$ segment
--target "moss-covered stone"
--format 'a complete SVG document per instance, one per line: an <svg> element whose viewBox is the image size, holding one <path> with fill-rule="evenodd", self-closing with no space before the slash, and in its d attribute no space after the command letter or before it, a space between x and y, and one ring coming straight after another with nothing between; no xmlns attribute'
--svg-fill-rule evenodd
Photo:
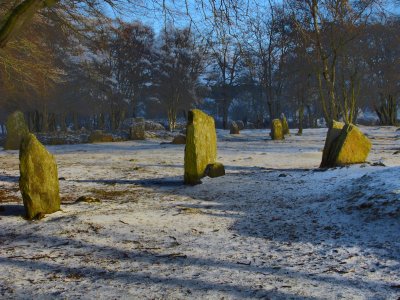
<svg viewBox="0 0 400 300"><path fill-rule="evenodd" d="M371 149L371 142L357 127L352 124L345 124L334 121L332 127L329 129L324 149L322 162L320 167L330 167L341 166L365 162Z"/></svg>
<svg viewBox="0 0 400 300"><path fill-rule="evenodd" d="M230 134L240 134L240 132L239 127L235 121L232 121L230 124Z"/></svg>
<svg viewBox="0 0 400 300"><path fill-rule="evenodd" d="M211 164L209 164L206 168L206 175L212 178L223 176L225 175L225 169L223 164L218 162Z"/></svg>
<svg viewBox="0 0 400 300"><path fill-rule="evenodd" d="M188 122L186 132L186 142L184 164L184 182L187 184L195 184L200 183L200 179L204 176L207 165L215 163L217 154L217 140L214 119L201 111L196 109L189 111L188 118Z"/></svg>
<svg viewBox="0 0 400 300"><path fill-rule="evenodd" d="M271 134L271 138L274 140L280 140L284 139L282 124L281 120L279 119L276 119L272 120Z"/></svg>
<svg viewBox="0 0 400 300"><path fill-rule="evenodd" d="M22 139L30 132L26 124L23 113L19 111L15 111L15 112L11 114L8 118L6 122L6 126L7 134L4 147L5 150L19 150Z"/></svg>
<svg viewBox="0 0 400 300"><path fill-rule="evenodd" d="M339 136L335 141L332 146L331 150L328 157L328 162L333 162L333 166L342 166L351 164L364 163L366 160L370 151L372 145L369 139L355 126L350 124L344 126Z"/></svg>
<svg viewBox="0 0 400 300"><path fill-rule="evenodd" d="M58 178L57 166L54 158L36 138L33 134L28 134L22 139L19 156L20 162L20 176L19 185L25 207L27 219L41 218L40 216L58 211L60 208L59 183Z"/></svg>
<svg viewBox="0 0 400 300"><path fill-rule="evenodd" d="M110 134L104 133L104 132L100 130L96 130L92 132L91 133L88 139L90 143L96 143L109 142L113 142L113 136Z"/></svg>
<svg viewBox="0 0 400 300"><path fill-rule="evenodd" d="M333 164L332 162L328 162L328 157L332 144L339 136L345 124L341 122L333 121L332 125L331 126L328 130L323 151L322 162L321 160L320 168L324 168L328 167Z"/></svg>
<svg viewBox="0 0 400 300"><path fill-rule="evenodd" d="M286 117L284 115L281 117L282 129L283 135L289 135L290 133L289 127Z"/></svg>

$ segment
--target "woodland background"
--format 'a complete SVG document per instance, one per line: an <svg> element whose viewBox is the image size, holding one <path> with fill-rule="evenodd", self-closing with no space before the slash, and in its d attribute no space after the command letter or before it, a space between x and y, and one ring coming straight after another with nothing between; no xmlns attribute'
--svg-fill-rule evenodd
<svg viewBox="0 0 400 300"><path fill-rule="evenodd" d="M17 109L25 112L31 130L38 132L85 128L92 129L117 130L125 118L139 116L164 122L167 127L174 129L179 121L184 122L188 109L195 107L201 108L216 118L218 128L228 128L230 120L242 120L258 128L267 127L272 119L284 113L293 127L313 127L339 119L352 123L361 122L395 125L397 121L397 105L399 94L400 20L395 3L384 1L310 0L258 1L151 1L143 2L135 0L79 1L64 0L45 3L7 43L0 48L0 123L4 124L8 114ZM0 3L1 26L19 5L32 0Z"/></svg>

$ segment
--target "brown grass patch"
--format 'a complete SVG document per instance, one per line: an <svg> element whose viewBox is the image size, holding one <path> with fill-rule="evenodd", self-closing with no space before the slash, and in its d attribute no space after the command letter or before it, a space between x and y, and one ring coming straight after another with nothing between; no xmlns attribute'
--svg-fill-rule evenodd
<svg viewBox="0 0 400 300"><path fill-rule="evenodd" d="M10 191L6 190L0 190L0 203L11 202L19 203L23 200L19 197L15 195L10 193Z"/></svg>
<svg viewBox="0 0 400 300"><path fill-rule="evenodd" d="M88 192L92 193L95 197L103 199L107 199L109 200L124 196L128 194L132 194L132 191L128 190L109 190L97 189L93 189Z"/></svg>

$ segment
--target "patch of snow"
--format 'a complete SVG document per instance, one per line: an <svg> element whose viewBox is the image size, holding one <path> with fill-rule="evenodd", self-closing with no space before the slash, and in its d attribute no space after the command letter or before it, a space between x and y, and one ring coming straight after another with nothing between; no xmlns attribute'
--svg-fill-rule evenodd
<svg viewBox="0 0 400 300"><path fill-rule="evenodd" d="M307 298L326 299L397 299L400 294L400 233L399 200L400 182L399 137L395 127L361 127L374 144L367 164L324 170L318 169L326 132L324 128L304 130L303 136L292 135L281 141L271 141L268 130L243 130L239 136L230 135L228 131L218 130L218 160L225 165L227 175L217 178L204 178L199 186L182 185L184 145L159 144L164 139L97 144L48 146L58 161L62 202L62 210L40 221L28 222L22 218L23 207L21 202L1 202L0 221L0 298L101 298L240 299L244 298L301 299ZM0 187L6 193L18 197L18 151L0 151ZM82 195L98 197L102 203L74 203Z"/></svg>

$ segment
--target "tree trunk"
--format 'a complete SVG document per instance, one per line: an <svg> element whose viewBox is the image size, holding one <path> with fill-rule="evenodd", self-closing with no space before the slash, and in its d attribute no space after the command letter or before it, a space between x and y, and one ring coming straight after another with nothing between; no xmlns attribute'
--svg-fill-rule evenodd
<svg viewBox="0 0 400 300"><path fill-rule="evenodd" d="M78 114L75 111L73 114L73 118L74 130L77 131L80 129L79 126Z"/></svg>
<svg viewBox="0 0 400 300"><path fill-rule="evenodd" d="M303 132L303 128L304 112L304 106L303 101L300 102L299 113L298 127L298 131L297 135L301 136Z"/></svg>
<svg viewBox="0 0 400 300"><path fill-rule="evenodd" d="M378 116L381 125L394 126L398 125L397 124L397 105L396 101L392 95L388 95L386 98L382 96L380 102L380 106L374 105L374 108Z"/></svg>
<svg viewBox="0 0 400 300"><path fill-rule="evenodd" d="M42 126L41 131L47 133L49 130L49 115L47 109L47 105L44 105L44 108L42 114Z"/></svg>
<svg viewBox="0 0 400 300"><path fill-rule="evenodd" d="M176 109L172 107L168 108L168 113L167 111L168 118L169 130L172 132L176 127L176 120L177 118Z"/></svg>
<svg viewBox="0 0 400 300"><path fill-rule="evenodd" d="M65 113L61 113L60 116L60 128L62 132L66 132L67 131L66 120L66 115Z"/></svg>
<svg viewBox="0 0 400 300"><path fill-rule="evenodd" d="M33 115L33 123L34 131L36 132L40 132L42 128L42 115L36 110Z"/></svg>
<svg viewBox="0 0 400 300"><path fill-rule="evenodd" d="M100 113L98 117L98 121L97 128L101 130L104 130L105 124L105 118L104 113Z"/></svg>

